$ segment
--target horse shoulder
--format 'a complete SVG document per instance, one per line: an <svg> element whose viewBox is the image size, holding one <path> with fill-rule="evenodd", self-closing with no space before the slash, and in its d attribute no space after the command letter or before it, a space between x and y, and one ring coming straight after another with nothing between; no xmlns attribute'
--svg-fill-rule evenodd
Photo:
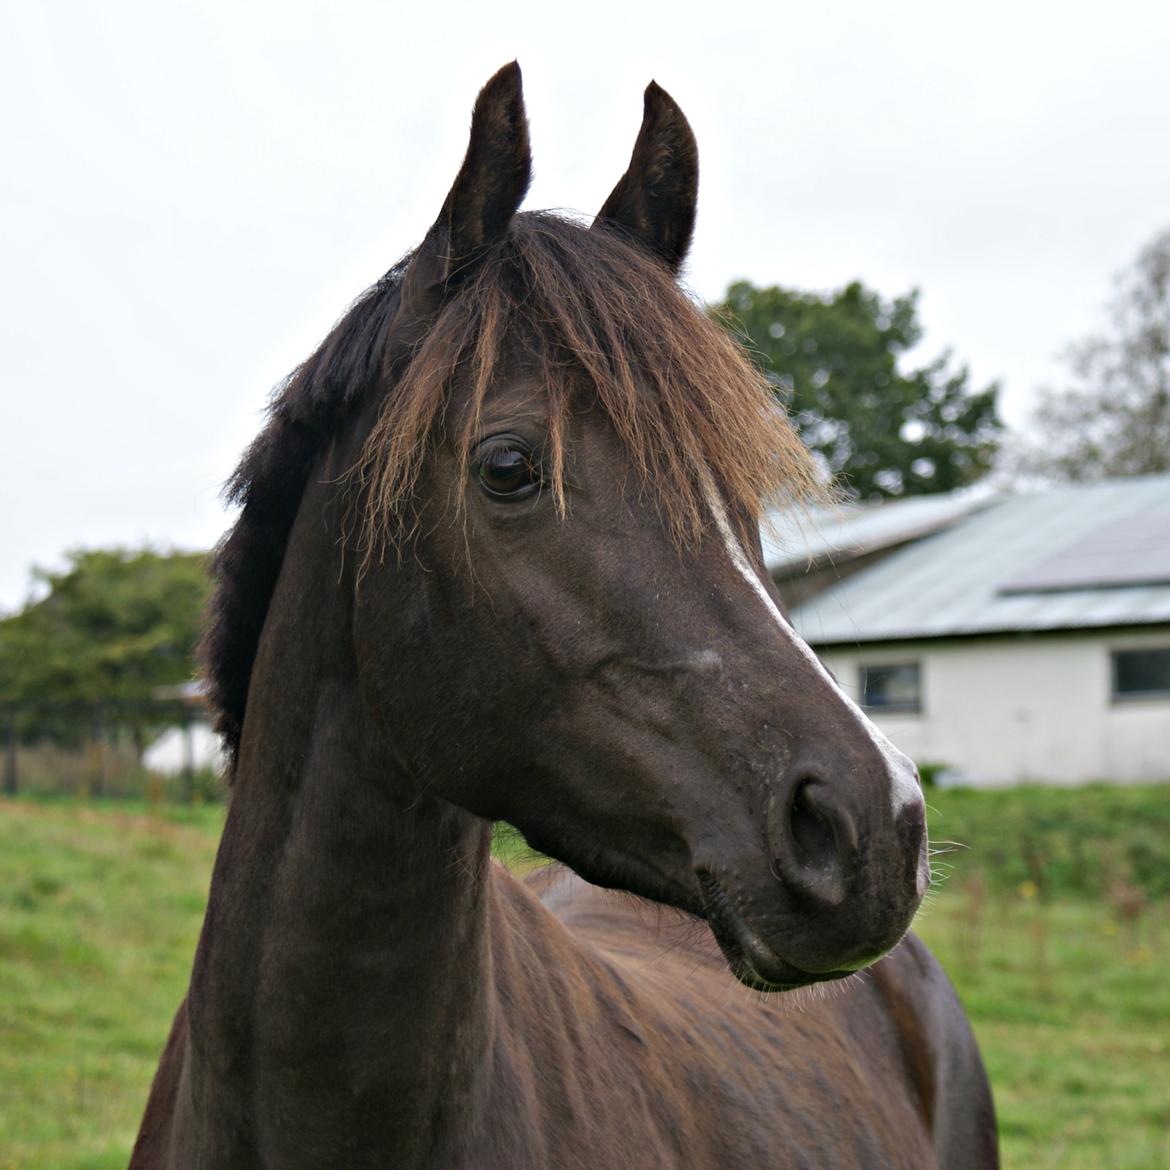
<svg viewBox="0 0 1170 1170"><path fill-rule="evenodd" d="M913 1068L906 1046L917 1020L906 1026L883 989L887 971L872 986L868 976L823 992L752 996L734 983L708 933L683 916L593 888L571 874L552 871L510 886L525 936L513 944L526 960L513 972L518 982L535 974L531 987L508 996L531 995L519 1046L540 1070L529 1099L535 1119L551 1104L540 1092L557 1091L559 1110L607 1118L606 1133L594 1132L584 1147L597 1153L622 1136L645 1143L604 1164L746 1167L771 1159L778 1166L936 1167L932 1127L922 1104L936 1078Z"/></svg>
<svg viewBox="0 0 1170 1170"><path fill-rule="evenodd" d="M131 1157L128 1170L157 1170L170 1164L171 1135L178 1090L188 1042L187 1001L185 997L176 1012L168 1038L153 1081L137 1139Z"/></svg>
<svg viewBox="0 0 1170 1170"><path fill-rule="evenodd" d="M968 1020L950 980L924 943L913 934L908 934L897 949L871 968L868 976L895 1029L909 1080L917 1097L921 1113L932 1134L939 1165L949 1170L995 1170L999 1164L995 1111L989 1081Z"/></svg>

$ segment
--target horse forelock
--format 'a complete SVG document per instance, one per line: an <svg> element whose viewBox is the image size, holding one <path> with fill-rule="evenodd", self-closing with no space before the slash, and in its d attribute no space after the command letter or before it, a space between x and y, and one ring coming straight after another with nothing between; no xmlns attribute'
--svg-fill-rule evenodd
<svg viewBox="0 0 1170 1170"><path fill-rule="evenodd" d="M740 346L692 301L662 264L614 230L592 230L549 212L517 215L508 236L482 259L475 273L440 313L369 433L355 476L363 489L362 543L367 559L409 535L408 508L434 430L443 420L453 386L462 382L468 403L458 433L450 435L464 473L470 461L483 405L502 371L520 366L547 397L549 485L559 511L566 512L565 449L569 418L578 392L601 407L620 439L648 496L656 501L673 540L688 544L711 524L703 487L706 468L723 488L732 515L754 522L766 500L799 502L821 492L817 468L761 373Z"/></svg>
<svg viewBox="0 0 1170 1170"><path fill-rule="evenodd" d="M686 294L666 267L616 231L586 227L549 212L516 215L506 237L483 256L410 353L394 386L382 387L387 345L407 257L355 303L316 352L276 391L267 424L228 483L228 499L242 505L241 515L218 549L213 566L214 590L201 654L208 694L231 759L237 750L252 665L289 536L310 471L354 406L384 388L382 406L347 480L352 499L360 503L355 532L364 565L411 536L409 503L438 430L447 426L452 391L459 385L467 403L454 433L447 435L464 474L468 469L487 395L507 372L520 368L546 394L549 487L559 512L567 512L565 465L570 416L582 393L599 406L615 430L647 497L656 502L671 541L689 545L712 523L706 489L712 475L724 494L729 513L746 526L755 523L767 501L799 503L821 494L816 467L763 376L737 343Z"/></svg>

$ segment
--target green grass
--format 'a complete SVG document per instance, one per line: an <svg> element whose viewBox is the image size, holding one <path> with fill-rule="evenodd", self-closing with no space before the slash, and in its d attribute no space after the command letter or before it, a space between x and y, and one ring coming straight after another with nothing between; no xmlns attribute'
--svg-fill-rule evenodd
<svg viewBox="0 0 1170 1170"><path fill-rule="evenodd" d="M946 875L915 926L946 967L974 1024L995 1091L1005 1166L1031 1170L1150 1170L1170 1166L1170 852L1170 785L1124 788L1101 785L1072 790L1024 788L996 792L942 791L929 793L932 839L962 843L938 858Z"/></svg>
<svg viewBox="0 0 1170 1170"><path fill-rule="evenodd" d="M931 793L933 835L969 845L940 859L955 866L917 925L947 967L971 1013L996 1089L1006 1167L1022 1170L1152 1170L1170 1165L1170 904L1162 883L1170 871L1170 787ZM185 989L223 810L214 806L149 813L143 804L0 801L0 1170L76 1170L125 1165L172 1012ZM503 849L513 860L526 857L523 845L508 836Z"/></svg>
<svg viewBox="0 0 1170 1170"><path fill-rule="evenodd" d="M1064 899L1042 903L1031 893L990 897L973 884L968 890L956 883L920 915L916 928L948 970L975 1027L995 1092L1005 1166L1031 1170L1149 1170L1170 1165L1170 908L1165 901L1148 906L1137 924L1121 923L1106 902Z"/></svg>
<svg viewBox="0 0 1170 1170"><path fill-rule="evenodd" d="M978 869L996 889L1005 890L1031 880L1040 894L1105 897L1120 880L1134 885L1152 897L1170 897L1170 785L1114 786L1101 784L1071 789L1027 787L996 791L928 790L932 839L960 841L965 848L944 858L966 874Z"/></svg>
<svg viewBox="0 0 1170 1170"><path fill-rule="evenodd" d="M222 806L147 814L144 806L4 801L0 803L0 1169L124 1168L169 1023L185 986L202 915L210 869L223 815Z"/></svg>

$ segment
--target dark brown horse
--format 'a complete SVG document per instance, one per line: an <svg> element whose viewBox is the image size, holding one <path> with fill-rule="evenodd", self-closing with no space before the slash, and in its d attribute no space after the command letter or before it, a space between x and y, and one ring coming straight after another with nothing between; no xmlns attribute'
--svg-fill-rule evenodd
<svg viewBox="0 0 1170 1170"><path fill-rule="evenodd" d="M695 143L679 108L653 84L631 164L591 229L547 214L517 214L531 165L517 67L504 68L478 97L466 160L427 240L357 303L284 389L231 486L243 513L217 556L218 587L205 652L209 684L233 758L233 794L192 976L156 1077L131 1165L138 1168L479 1168L993 1167L997 1160L992 1104L976 1046L947 980L919 942L903 937L928 883L923 801L913 768L842 694L784 620L761 562L757 523L762 498L807 491L811 464L752 366L674 283L692 234L697 178ZM500 818L577 872L519 882L490 860L491 823Z"/></svg>

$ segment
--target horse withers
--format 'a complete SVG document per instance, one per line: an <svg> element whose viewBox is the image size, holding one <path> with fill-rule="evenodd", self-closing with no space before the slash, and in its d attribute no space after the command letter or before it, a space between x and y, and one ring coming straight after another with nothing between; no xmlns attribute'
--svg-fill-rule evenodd
<svg viewBox="0 0 1170 1170"><path fill-rule="evenodd" d="M787 624L763 566L757 528L763 500L799 501L815 488L815 469L756 369L675 283L692 235L697 184L695 139L674 101L652 83L631 164L590 228L547 213L518 213L531 167L518 67L504 67L478 96L465 162L426 240L361 298L283 388L229 487L243 511L215 558L217 584L203 650L207 683L231 757L231 801L190 982L154 1080L132 1168L493 1168L992 1167L998 1163L991 1097L970 1029L943 973L907 929L929 882L923 801L913 765L864 718ZM489 857L496 819L575 871L518 881Z"/></svg>

